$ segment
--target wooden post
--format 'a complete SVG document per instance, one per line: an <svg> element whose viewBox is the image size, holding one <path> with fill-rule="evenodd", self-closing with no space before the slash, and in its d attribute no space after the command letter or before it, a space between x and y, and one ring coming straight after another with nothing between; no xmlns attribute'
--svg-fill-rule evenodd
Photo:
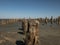
<svg viewBox="0 0 60 45"><path fill-rule="evenodd" d="M45 22L47 25L48 21L47 16L45 19Z"/></svg>
<svg viewBox="0 0 60 45"><path fill-rule="evenodd" d="M60 24L60 17L58 17L58 24Z"/></svg>
<svg viewBox="0 0 60 45"><path fill-rule="evenodd" d="M53 19L52 15L50 20L51 24L53 24Z"/></svg>
<svg viewBox="0 0 60 45"><path fill-rule="evenodd" d="M26 34L25 45L39 45L40 41L39 40L39 27L38 29L39 25L39 24L40 23L35 20L31 20L29 23L29 33Z"/></svg>
<svg viewBox="0 0 60 45"><path fill-rule="evenodd" d="M28 29L28 21L25 19L23 19L22 25L23 23L23 27L24 39L27 37L25 37Z"/></svg>

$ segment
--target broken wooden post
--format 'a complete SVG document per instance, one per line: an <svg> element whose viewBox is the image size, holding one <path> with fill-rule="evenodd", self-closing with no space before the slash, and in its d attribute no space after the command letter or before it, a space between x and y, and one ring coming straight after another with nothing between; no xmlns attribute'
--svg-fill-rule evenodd
<svg viewBox="0 0 60 45"><path fill-rule="evenodd" d="M39 45L40 41L39 40L39 22L35 20L31 20L29 23L29 33L26 34L25 45Z"/></svg>
<svg viewBox="0 0 60 45"><path fill-rule="evenodd" d="M28 23L27 19L23 19L22 25L23 23L23 28L24 38L24 40L28 29Z"/></svg>
<svg viewBox="0 0 60 45"><path fill-rule="evenodd" d="M52 15L50 20L51 24L53 24L53 17Z"/></svg>
<svg viewBox="0 0 60 45"><path fill-rule="evenodd" d="M45 19L45 22L47 25L48 21L47 16Z"/></svg>
<svg viewBox="0 0 60 45"><path fill-rule="evenodd" d="M58 19L58 24L60 24L60 17L58 17L58 18L57 21Z"/></svg>

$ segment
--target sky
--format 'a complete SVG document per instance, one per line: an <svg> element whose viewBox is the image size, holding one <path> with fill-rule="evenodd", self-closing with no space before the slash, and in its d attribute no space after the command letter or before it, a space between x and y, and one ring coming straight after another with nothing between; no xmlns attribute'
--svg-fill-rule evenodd
<svg viewBox="0 0 60 45"><path fill-rule="evenodd" d="M51 16L56 17L60 16L60 1L58 0L0 0L0 18L30 18L28 17L35 18L41 18L39 17L43 18L47 17L50 18Z"/></svg>

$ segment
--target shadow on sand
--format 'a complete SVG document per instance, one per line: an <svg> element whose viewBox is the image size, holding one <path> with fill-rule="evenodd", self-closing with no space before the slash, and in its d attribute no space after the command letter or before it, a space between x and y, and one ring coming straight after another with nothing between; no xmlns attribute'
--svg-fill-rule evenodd
<svg viewBox="0 0 60 45"><path fill-rule="evenodd" d="M21 31L25 30L22 28L18 28L18 30L23 30Z"/></svg>
<svg viewBox="0 0 60 45"><path fill-rule="evenodd" d="M18 28L20 31L18 33L23 35L24 33L24 29L22 28Z"/></svg>
<svg viewBox="0 0 60 45"><path fill-rule="evenodd" d="M17 42L16 40L16 45L25 45L25 43L23 41L19 40ZM21 31L17 32L18 33L24 35L24 31L23 33L24 29L22 28L17 28Z"/></svg>
<svg viewBox="0 0 60 45"><path fill-rule="evenodd" d="M21 32L18 32L18 33L23 35L25 33Z"/></svg>
<svg viewBox="0 0 60 45"><path fill-rule="evenodd" d="M16 41L16 45L25 45L25 43L24 42L19 40L20 41Z"/></svg>

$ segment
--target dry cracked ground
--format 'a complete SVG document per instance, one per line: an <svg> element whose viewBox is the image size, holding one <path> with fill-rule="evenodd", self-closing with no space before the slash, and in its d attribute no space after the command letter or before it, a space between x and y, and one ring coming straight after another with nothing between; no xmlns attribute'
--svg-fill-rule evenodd
<svg viewBox="0 0 60 45"><path fill-rule="evenodd" d="M18 23L8 24L4 25L0 25L0 45L24 45L24 40L23 39L24 37L23 30L18 28L22 28L21 25L21 23L19 21ZM43 45L60 45L60 25L54 24L49 24L51 23L45 24L41 23L39 29L40 33L39 37L40 35L40 44Z"/></svg>

